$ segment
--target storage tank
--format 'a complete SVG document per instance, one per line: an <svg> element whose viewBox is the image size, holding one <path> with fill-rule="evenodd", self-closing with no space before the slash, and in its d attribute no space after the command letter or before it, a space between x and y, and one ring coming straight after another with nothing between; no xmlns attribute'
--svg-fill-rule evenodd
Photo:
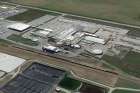
<svg viewBox="0 0 140 93"><path fill-rule="evenodd" d="M99 55L103 54L103 51L100 49L94 49L92 52L97 55Z"/></svg>
<svg viewBox="0 0 140 93"><path fill-rule="evenodd" d="M60 49L54 46L48 45L50 46L43 46L42 48L43 52L45 52L56 53L60 52Z"/></svg>

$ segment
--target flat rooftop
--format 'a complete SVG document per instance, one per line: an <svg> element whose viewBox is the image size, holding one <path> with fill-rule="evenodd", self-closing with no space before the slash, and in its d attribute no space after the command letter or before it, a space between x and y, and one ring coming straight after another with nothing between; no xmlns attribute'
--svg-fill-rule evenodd
<svg viewBox="0 0 140 93"><path fill-rule="evenodd" d="M14 70L25 62L25 60L24 59L13 56L3 53L0 52L0 71L4 71L4 72L8 73Z"/></svg>
<svg viewBox="0 0 140 93"><path fill-rule="evenodd" d="M16 24L12 24L7 27L7 28L12 29L19 31L23 31L31 26L23 23L14 23Z"/></svg>

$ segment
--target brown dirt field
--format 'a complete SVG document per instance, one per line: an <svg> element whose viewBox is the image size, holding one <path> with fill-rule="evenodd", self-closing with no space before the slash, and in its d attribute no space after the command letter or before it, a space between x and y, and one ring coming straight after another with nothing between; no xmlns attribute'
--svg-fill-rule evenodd
<svg viewBox="0 0 140 93"><path fill-rule="evenodd" d="M112 86L114 86L118 78L118 75L106 72L99 70L86 67L81 65L75 64L69 62L63 61L65 60L58 59L44 55L43 55L36 53L24 50L10 46L6 47L7 46L0 46L0 52L6 53L11 55L23 58L29 60L38 60L49 65L53 66L60 67L68 71L72 71L78 76L82 78L87 79L93 81L95 81L101 83L105 85Z"/></svg>

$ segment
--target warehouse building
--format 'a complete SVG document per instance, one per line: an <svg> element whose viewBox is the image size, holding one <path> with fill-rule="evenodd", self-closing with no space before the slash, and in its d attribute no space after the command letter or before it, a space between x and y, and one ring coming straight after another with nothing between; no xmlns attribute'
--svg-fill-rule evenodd
<svg viewBox="0 0 140 93"><path fill-rule="evenodd" d="M0 52L0 71L7 73L11 73L16 71L18 67L19 67L26 61L24 59L13 56L3 53Z"/></svg>
<svg viewBox="0 0 140 93"><path fill-rule="evenodd" d="M9 29L15 30L21 32L29 28L31 26L23 23L14 23L16 24L12 24L7 27Z"/></svg>
<svg viewBox="0 0 140 93"><path fill-rule="evenodd" d="M101 44L105 44L106 42L106 40L99 38L91 36L86 36L85 39L87 41L93 42Z"/></svg>
<svg viewBox="0 0 140 93"><path fill-rule="evenodd" d="M47 52L54 53L60 52L60 49L54 46L50 45L46 46L43 46L42 48L43 52Z"/></svg>

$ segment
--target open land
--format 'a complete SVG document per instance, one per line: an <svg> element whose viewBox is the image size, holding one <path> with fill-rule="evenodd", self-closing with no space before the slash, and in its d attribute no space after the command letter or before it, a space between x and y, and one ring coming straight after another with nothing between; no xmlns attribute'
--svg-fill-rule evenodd
<svg viewBox="0 0 140 93"><path fill-rule="evenodd" d="M125 78L119 78L116 84L115 83L115 87L121 87L130 88L139 89L140 87L139 82L135 81L131 79Z"/></svg>
<svg viewBox="0 0 140 93"><path fill-rule="evenodd" d="M76 90L81 84L81 82L77 80L67 77L63 77L65 78L59 83L59 87L60 86L66 89L71 90Z"/></svg>
<svg viewBox="0 0 140 93"><path fill-rule="evenodd" d="M140 77L139 75L140 75L139 69L140 65L139 63L140 61L140 53L130 51L129 53L128 51L128 53L125 57L121 59L116 56L110 56L104 55L103 58L105 60L111 64L112 64L120 68L124 71L135 76Z"/></svg>
<svg viewBox="0 0 140 93"><path fill-rule="evenodd" d="M136 25L140 25L140 12L136 10L140 8L139 3L140 5L140 1L138 0L119 0L120 1L116 0L3 0L6 1L11 1L15 3L26 5L34 6L43 8L53 10L69 13L74 14L85 16L93 18L98 18L108 20L110 20L123 23L131 24Z"/></svg>
<svg viewBox="0 0 140 93"><path fill-rule="evenodd" d="M29 39L22 38L22 36L16 35L14 34L10 36L7 38L16 42L21 42L28 45L37 46L38 44L38 42L32 41Z"/></svg>
<svg viewBox="0 0 140 93"><path fill-rule="evenodd" d="M25 22L23 23L29 22L43 16L47 14L58 15L60 14L49 12L43 11L31 9L27 10L26 12L13 16L8 17L7 19L10 20L16 21Z"/></svg>
<svg viewBox="0 0 140 93"><path fill-rule="evenodd" d="M106 93L106 90L103 89L99 87L90 85L85 83L84 83L80 90L81 93L95 93L93 92L98 93Z"/></svg>
<svg viewBox="0 0 140 93"><path fill-rule="evenodd" d="M14 16L15 17L12 16L8 18L7 19L15 21L27 22L31 21L42 16L46 14L46 13L41 11L30 9L32 10L29 10L25 12ZM27 21L25 21L25 20L26 20Z"/></svg>
<svg viewBox="0 0 140 93"><path fill-rule="evenodd" d="M121 90L116 90L112 93L140 93L138 92L133 91Z"/></svg>

